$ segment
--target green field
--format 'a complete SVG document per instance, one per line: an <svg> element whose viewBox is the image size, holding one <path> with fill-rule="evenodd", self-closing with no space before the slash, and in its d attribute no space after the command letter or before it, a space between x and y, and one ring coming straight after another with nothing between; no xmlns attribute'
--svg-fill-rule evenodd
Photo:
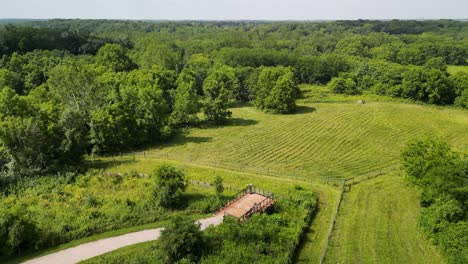
<svg viewBox="0 0 468 264"><path fill-rule="evenodd" d="M198 128L192 129L188 134L180 136L172 143L147 151L145 155L154 157L257 173L275 175L280 177L309 180L322 179L326 177L348 177L377 174L397 169L399 165L399 152L403 145L410 139L424 136L435 135L445 138L452 144L464 150L467 148L468 138L466 131L468 124L468 113L460 110L402 103L380 102L369 102L364 105L359 105L353 100L347 102L306 104L300 106L300 112L293 115L276 115L266 114L252 107L241 107L232 109L233 115L233 124L229 126Z"/></svg>
<svg viewBox="0 0 468 264"><path fill-rule="evenodd" d="M437 250L424 236L417 228L417 220L420 212L419 207L417 193L403 182L401 177L397 175L387 175L361 182L354 186L349 193L345 193L327 254L324 263L444 263L445 261Z"/></svg>
<svg viewBox="0 0 468 264"><path fill-rule="evenodd" d="M292 115L276 115L266 114L248 105L232 109L233 121L230 126L218 127L200 127L176 138L172 143L121 157L106 158L117 160L128 159L123 165L109 167L109 170L120 172L133 169L144 172L150 170L154 165L169 161L186 167L190 178L206 181L211 181L215 175L223 175L227 185L236 186L252 183L279 193L289 193L295 181L320 193L320 210L305 238L305 243L299 252L298 263L317 263L324 248L326 235L338 195L338 188L322 183L326 177L354 177L361 181L346 195L342 205L343 213L339 215L337 226L332 235L331 245L326 258L327 262L354 263L401 263L412 260L416 263L444 262L442 257L417 229L418 204L416 190L405 187L400 176L387 176L366 182L368 176L399 174L399 152L409 139L427 136L439 136L447 140L459 150L467 152L468 146L468 112L456 109L412 104L381 97L362 97L368 102L364 105L357 105L358 96L348 97L325 94L320 98L306 98L300 101L300 112Z"/></svg>

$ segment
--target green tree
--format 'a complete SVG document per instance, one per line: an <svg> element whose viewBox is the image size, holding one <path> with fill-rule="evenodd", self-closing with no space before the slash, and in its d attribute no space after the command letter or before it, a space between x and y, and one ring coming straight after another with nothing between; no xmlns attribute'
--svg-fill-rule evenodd
<svg viewBox="0 0 468 264"><path fill-rule="evenodd" d="M165 263L171 264L174 263L186 263L197 262L202 255L204 248L204 238L199 225L194 223L191 219L186 217L177 216L172 219L170 223L161 233L161 235L158 241L158 250L160 255L160 259Z"/></svg>
<svg viewBox="0 0 468 264"><path fill-rule="evenodd" d="M352 78L336 77L335 76L328 84L328 86L333 92L343 94L351 95L360 93L359 89L358 89L356 84Z"/></svg>
<svg viewBox="0 0 468 264"><path fill-rule="evenodd" d="M427 139L422 139L410 141L401 153L402 165L405 170L407 178L410 182L416 183L420 183L431 169L441 166L446 167L451 167L457 165L460 161L459 156L452 150L450 145L444 141L437 138L425 138Z"/></svg>
<svg viewBox="0 0 468 264"><path fill-rule="evenodd" d="M203 54L193 54L190 59L187 63L185 67L193 72L195 76L196 80L196 84L197 90L199 95L203 95L203 85L204 81L208 75L209 71L212 67L213 66L213 62L207 55Z"/></svg>
<svg viewBox="0 0 468 264"><path fill-rule="evenodd" d="M187 125L195 123L198 119L197 114L200 110L196 84L196 80L194 76L194 73L189 70L183 70L179 76L177 82L178 86L176 90L175 100L172 113L171 118L172 123L178 126L183 125Z"/></svg>
<svg viewBox="0 0 468 264"><path fill-rule="evenodd" d="M68 62L57 66L52 69L47 84L50 89L51 93L55 96L64 104L79 111L88 111L92 108L98 106L107 91L101 89L96 81L96 78L99 73L98 72L94 65L88 65L78 61L70 61Z"/></svg>
<svg viewBox="0 0 468 264"><path fill-rule="evenodd" d="M128 71L135 68L134 64L131 60L127 54L127 51L123 47L118 44L106 44L98 50L98 52L95 57L95 61L99 64L104 66L110 69L115 72Z"/></svg>
<svg viewBox="0 0 468 264"><path fill-rule="evenodd" d="M209 76L205 79L203 87L204 91L203 110L207 120L214 122L216 124L222 124L226 123L232 114L228 109L231 104L235 102L236 97L235 92L239 90L239 84L235 74L235 70L230 67L222 65L215 68L210 72Z"/></svg>
<svg viewBox="0 0 468 264"><path fill-rule="evenodd" d="M271 112L276 113L285 114L294 112L296 110L296 106L295 101L297 97L297 93L299 89L295 80L294 74L291 69L287 69L283 75L279 77L274 86L271 90L269 94L265 99L264 104L264 109Z"/></svg>
<svg viewBox="0 0 468 264"><path fill-rule="evenodd" d="M159 206L166 208L174 208L179 204L182 193L186 190L187 186L184 173L174 167L170 165L163 165L153 172L153 176L157 177L156 178L156 187L154 195Z"/></svg>
<svg viewBox="0 0 468 264"><path fill-rule="evenodd" d="M277 113L290 113L296 110L295 100L299 94L299 90L295 76L292 68L278 67L264 67L261 71L258 77L258 80L255 92L255 103L256 107L262 110Z"/></svg>
<svg viewBox="0 0 468 264"><path fill-rule="evenodd" d="M468 89L465 89L459 96L455 98L455 103L454 101L455 106L461 107L467 109L468 109Z"/></svg>

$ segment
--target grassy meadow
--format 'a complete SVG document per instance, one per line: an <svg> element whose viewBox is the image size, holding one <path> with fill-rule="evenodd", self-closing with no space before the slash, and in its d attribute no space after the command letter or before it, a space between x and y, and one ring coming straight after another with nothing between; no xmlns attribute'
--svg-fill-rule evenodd
<svg viewBox="0 0 468 264"><path fill-rule="evenodd" d="M445 138L453 145L463 150L468 148L468 134L465 130L468 126L468 114L462 110L396 102L381 102L388 99L362 96L368 102L363 105L356 104L358 97L328 96L314 103L300 103L299 112L291 115L277 115L267 114L248 106L233 108L233 120L231 125L220 127L202 127L192 129L187 133L178 137L171 143L147 150L144 154L148 157L168 159L254 173L273 175L285 178L308 180L318 180L327 177L355 177L380 174L393 171L399 167L399 151L409 139L433 135ZM304 98L304 102L315 98Z"/></svg>
<svg viewBox="0 0 468 264"><path fill-rule="evenodd" d="M145 150L141 153L101 159L107 162L117 162L106 170L114 172L122 172L132 170L147 173L157 164L168 162L182 166L191 179L211 182L216 175L222 175L226 185L238 188L250 183L282 195L294 193L294 185L299 184L319 193L320 209L305 237L305 242L298 253L297 263L317 263L324 248L329 225L339 194L337 184L323 184L327 176L340 178L355 177L359 182L345 197L337 224L333 232L327 256L327 262L354 263L391 263L414 260L428 263L444 263L442 257L416 227L418 212L418 191L405 186L400 176L385 176L367 181L368 177L399 174L399 152L407 141L418 137L438 136L447 140L459 150L467 152L468 146L468 113L462 110L423 105L385 97L364 95L360 96L346 96L330 94L324 87L302 86L304 98L299 101L299 112L291 115L274 115L263 113L250 106L233 107L233 120L230 126L218 127L202 126L177 137L169 144ZM358 99L366 99L366 105L357 104Z"/></svg>
<svg viewBox="0 0 468 264"><path fill-rule="evenodd" d="M345 193L324 263L438 263L444 263L445 261L440 252L425 237L417 228L417 221L419 217L420 209L418 201L418 194L412 188L407 186L399 175L387 175L360 182L353 186L350 192Z"/></svg>
<svg viewBox="0 0 468 264"><path fill-rule="evenodd" d="M326 257L327 263L400 263L414 260L423 263L442 263L442 257L416 227L418 209L417 192L404 184L399 174L399 152L407 141L415 138L433 135L446 139L459 150L466 151L468 147L468 113L462 110L415 104L378 96L346 96L330 94L324 87L302 86L304 97L298 101L300 112L290 115L274 115L264 113L250 106L232 108L233 119L230 125L218 127L203 125L177 137L170 143L135 153L93 158L88 159L89 166L94 169L88 176L80 176L71 183L60 182L52 188L49 182L21 192L15 203L28 204L41 222L50 225L50 231L58 234L76 225L76 234L68 234L63 241L103 232L165 220L152 206L151 199L153 180L148 175L160 165L169 163L184 171L188 179L212 183L216 176L222 176L229 196L250 184L275 193L280 197L294 197L298 187L318 193L319 209L305 236L296 258L298 263L317 263L326 246L326 237L339 195L338 182L324 183L327 177L347 178L355 177L358 182L344 198ZM190 186L186 196L193 200L215 193L212 187ZM141 247L130 247L111 253L111 260L120 254L141 254ZM201 214L197 201L187 207L186 213ZM73 207L79 216L67 214L64 206ZM53 210L54 214L45 214L44 206ZM366 105L357 104L358 99L366 99ZM152 248L151 242L143 248ZM368 180L377 175L386 175ZM1 202L12 202L11 198ZM79 225L89 229L78 229ZM32 202L33 197L40 197Z"/></svg>

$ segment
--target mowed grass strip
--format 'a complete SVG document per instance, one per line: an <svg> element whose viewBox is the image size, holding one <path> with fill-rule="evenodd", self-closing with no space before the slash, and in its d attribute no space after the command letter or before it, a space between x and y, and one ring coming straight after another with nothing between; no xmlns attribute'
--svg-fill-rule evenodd
<svg viewBox="0 0 468 264"><path fill-rule="evenodd" d="M405 184L401 176L393 175L388 175L363 181L353 186L350 192L345 193L335 227L326 256L325 263L432 263L445 263L445 260L435 246L431 244L418 229L417 222L420 212L420 207L418 203L418 192Z"/></svg>

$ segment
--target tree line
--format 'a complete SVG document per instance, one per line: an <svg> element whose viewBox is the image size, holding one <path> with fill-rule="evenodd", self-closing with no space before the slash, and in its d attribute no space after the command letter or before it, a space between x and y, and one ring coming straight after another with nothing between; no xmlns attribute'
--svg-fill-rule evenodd
<svg viewBox="0 0 468 264"><path fill-rule="evenodd" d="M219 125L227 124L231 115L229 108L239 102L245 102L257 97L258 108L275 113L292 113L295 109L295 100L298 95L297 81L291 67L235 68L215 62L205 55L194 56L180 72L175 69L156 64L134 63L139 59L131 57L129 50L117 44L106 44L98 50L96 56L78 56L56 51L34 51L23 55L16 53L3 58L0 79L2 86L0 93L0 164L4 178L12 178L53 173L66 167L70 169L80 164L85 154L120 151L165 141L186 127L198 125L201 121ZM265 77L274 72L275 80Z"/></svg>
<svg viewBox="0 0 468 264"><path fill-rule="evenodd" d="M417 23L401 21L378 22L370 21L311 23L225 22L159 22L50 20L13 25L0 26L0 110L0 172L7 178L56 172L60 167L79 165L85 154L120 151L165 141L187 127L207 122L217 125L227 124L231 115L229 108L236 104L250 102L262 111L279 114L287 114L296 111L295 99L300 96L299 83L328 85L334 92L347 94L374 93L382 95L407 98L433 104L468 107L468 73L447 74L447 64L466 64L468 50L463 32L468 23L446 21ZM416 25L424 31L417 34L384 28L402 28Z"/></svg>

